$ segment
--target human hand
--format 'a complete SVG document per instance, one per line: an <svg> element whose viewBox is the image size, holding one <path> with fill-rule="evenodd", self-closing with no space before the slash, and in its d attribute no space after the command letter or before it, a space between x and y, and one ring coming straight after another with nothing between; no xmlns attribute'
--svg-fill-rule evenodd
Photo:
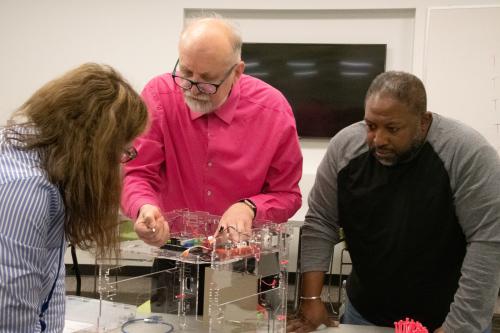
<svg viewBox="0 0 500 333"><path fill-rule="evenodd" d="M249 237L251 233L252 224L254 216L253 210L245 204L240 202L237 202L231 206L225 211L220 220L218 225L217 230L214 236L217 237L223 230L227 232L230 239L237 242L244 239Z"/></svg>
<svg viewBox="0 0 500 333"><path fill-rule="evenodd" d="M445 330L441 327L437 328L435 331L434 329L434 333L445 333Z"/></svg>
<svg viewBox="0 0 500 333"><path fill-rule="evenodd" d="M169 225L161 213L159 208L153 205L146 204L141 207L138 217L134 224L134 230L141 239L148 244L155 246L163 246L170 236Z"/></svg>
<svg viewBox="0 0 500 333"><path fill-rule="evenodd" d="M329 316L325 306L319 298L314 300L302 300L302 301L297 318L292 319L287 322L286 332L291 332L302 333L315 331L319 326L324 325L328 327L337 327L339 324L339 322L334 320Z"/></svg>

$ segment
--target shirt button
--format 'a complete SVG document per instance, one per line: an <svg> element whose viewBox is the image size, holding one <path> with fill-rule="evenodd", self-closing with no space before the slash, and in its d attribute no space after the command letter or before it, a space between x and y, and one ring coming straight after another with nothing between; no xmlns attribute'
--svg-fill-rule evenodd
<svg viewBox="0 0 500 333"><path fill-rule="evenodd" d="M209 190L207 190L207 196L211 196L212 194L213 193Z"/></svg>
<svg viewBox="0 0 500 333"><path fill-rule="evenodd" d="M212 167L212 162L210 161L207 163L208 167Z"/></svg>

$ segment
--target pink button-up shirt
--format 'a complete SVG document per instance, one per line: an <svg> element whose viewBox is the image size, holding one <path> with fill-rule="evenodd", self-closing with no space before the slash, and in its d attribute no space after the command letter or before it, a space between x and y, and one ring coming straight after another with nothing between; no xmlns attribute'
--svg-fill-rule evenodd
<svg viewBox="0 0 500 333"><path fill-rule="evenodd" d="M197 211L205 211L221 216L229 206L245 197L251 199L257 206L257 218L283 222L292 216L301 206L301 195L298 185L302 172L302 158L294 118L289 104L280 92L258 79L243 74L233 87L229 97L223 105L210 114L193 113L184 102L181 88L175 85L170 74L165 74L152 79L143 90L142 95L150 112L151 126L147 133L135 141L138 157L126 165L122 202L123 212L135 219L141 206L148 203L158 206L165 212L181 208Z"/></svg>

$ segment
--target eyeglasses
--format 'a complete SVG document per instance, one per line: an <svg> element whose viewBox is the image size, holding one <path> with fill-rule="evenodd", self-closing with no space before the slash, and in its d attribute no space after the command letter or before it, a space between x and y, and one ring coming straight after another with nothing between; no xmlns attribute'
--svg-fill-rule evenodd
<svg viewBox="0 0 500 333"><path fill-rule="evenodd" d="M197 88L200 93L211 95L216 93L218 89L224 82L228 78L232 71L236 66L238 64L234 64L226 73L223 78L218 84L203 82L199 82L195 81L176 75L176 70L179 62L179 58L175 65L173 72L171 74L174 80L175 84L185 90L190 90L194 84Z"/></svg>
<svg viewBox="0 0 500 333"><path fill-rule="evenodd" d="M120 164L121 162L123 164L129 162L137 157L138 153L135 147L131 146L123 150L120 160Z"/></svg>

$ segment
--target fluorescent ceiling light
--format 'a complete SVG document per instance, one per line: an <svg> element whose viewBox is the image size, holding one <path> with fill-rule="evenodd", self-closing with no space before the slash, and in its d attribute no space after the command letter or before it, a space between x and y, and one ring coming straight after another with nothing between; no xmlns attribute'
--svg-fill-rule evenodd
<svg viewBox="0 0 500 333"><path fill-rule="evenodd" d="M293 75L298 76L313 76L318 74L318 71L316 70L312 70L310 71L304 71L294 72Z"/></svg>
<svg viewBox="0 0 500 333"><path fill-rule="evenodd" d="M311 61L288 61L286 64L291 67L297 68L312 67L316 65L316 63Z"/></svg>
<svg viewBox="0 0 500 333"><path fill-rule="evenodd" d="M356 67L371 67L374 65L371 63L365 62L347 61L340 61L339 64L343 66Z"/></svg>

